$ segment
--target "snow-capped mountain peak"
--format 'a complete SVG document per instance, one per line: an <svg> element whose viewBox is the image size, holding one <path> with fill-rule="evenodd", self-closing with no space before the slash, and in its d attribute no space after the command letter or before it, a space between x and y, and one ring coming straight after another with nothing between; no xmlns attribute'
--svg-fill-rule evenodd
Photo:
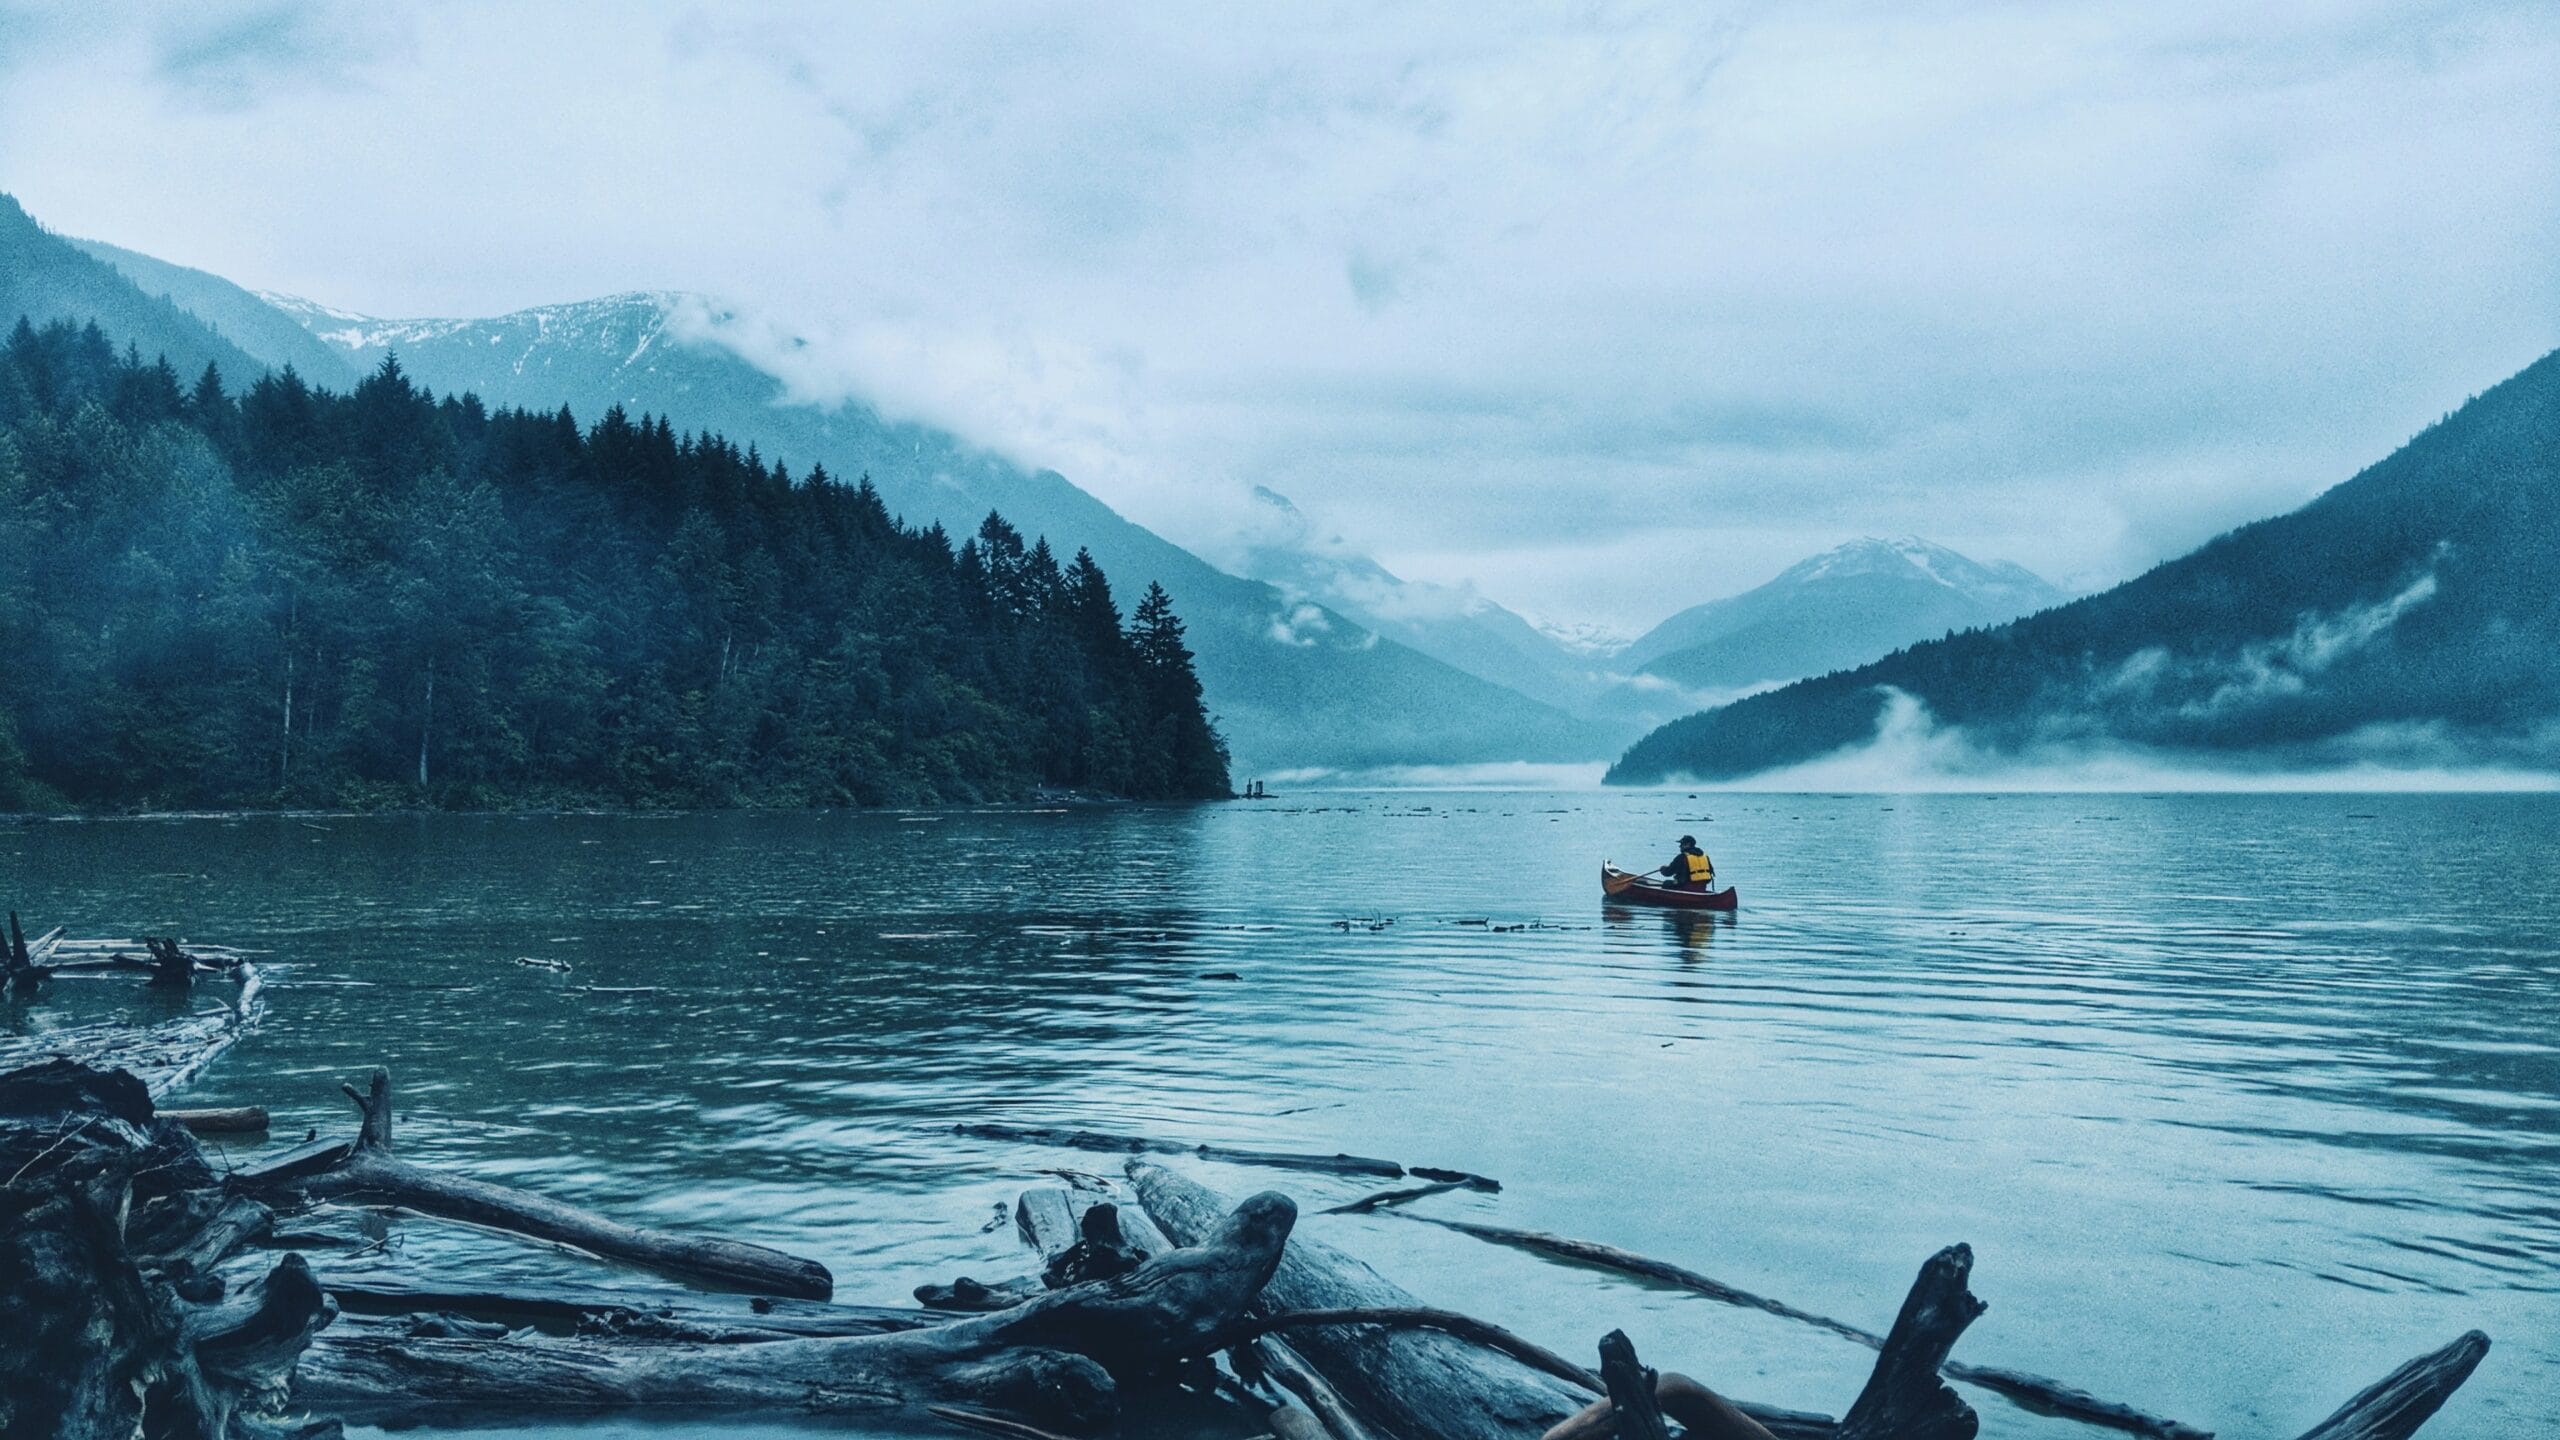
<svg viewBox="0 0 2560 1440"><path fill-rule="evenodd" d="M1919 536L1856 539L1807 558L1750 592L1692 607L1671 617L1628 646L1617 662L1703 689L1728 689L1785 680L1875 658L1903 645L1954 629L1998 623L2061 602L2064 594L2015 563L1984 564Z"/></svg>

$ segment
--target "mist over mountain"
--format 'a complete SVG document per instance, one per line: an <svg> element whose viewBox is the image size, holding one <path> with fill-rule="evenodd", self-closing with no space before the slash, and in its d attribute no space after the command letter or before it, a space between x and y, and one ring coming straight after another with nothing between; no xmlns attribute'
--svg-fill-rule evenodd
<svg viewBox="0 0 2560 1440"><path fill-rule="evenodd" d="M1985 759L2125 750L2245 766L2551 764L2560 757L2560 474L2560 353L2551 354L2469 402L2389 456L2294 512L2245 526L2113 589L2006 625L1912 646L1874 663L1808 680L1677 721L1640 740L1609 773L1613 783L1732 779L1790 766L1865 745L1887 722Z"/></svg>
<svg viewBox="0 0 2560 1440"><path fill-rule="evenodd" d="M1289 499L1264 486L1253 490L1254 510L1239 527L1241 538L1234 564L1239 573L1270 583L1290 597L1314 603L1447 665L1595 723L1604 730L1629 739L1680 711L1668 686L1632 683L1611 660L1612 646L1571 645L1475 590L1404 580L1338 536L1322 533Z"/></svg>
<svg viewBox="0 0 2560 1440"><path fill-rule="evenodd" d="M1996 624L2063 601L2064 593L2015 563L1984 565L1943 546L1907 537L1853 541L1804 560L1751 591L1684 609L1639 637L1616 657L1616 664L1698 691L1731 691L1816 675L1877 659L1900 647L1952 631Z"/></svg>
<svg viewBox="0 0 2560 1440"><path fill-rule="evenodd" d="M967 536L990 510L1063 553L1086 547L1123 588L1162 583L1187 623L1202 680L1241 777L1292 769L1355 769L1421 763L1596 760L1625 739L1624 728L1602 728L1382 636L1321 603L1226 573L1125 518L1054 471L1028 469L930 426L891 420L859 400L825 405L796 402L780 379L730 342L735 318L699 297L669 292L631 293L482 319L380 320L285 296L257 295L209 276L210 287L170 284L171 267L110 247L99 248L143 284L166 283L187 305L273 347L264 358L280 364L298 350L241 317L243 306L264 308L361 371L394 352L411 377L438 391L478 394L490 406L568 407L583 419L615 408L666 415L682 429L718 431L774 460L871 478L889 509L908 523Z"/></svg>

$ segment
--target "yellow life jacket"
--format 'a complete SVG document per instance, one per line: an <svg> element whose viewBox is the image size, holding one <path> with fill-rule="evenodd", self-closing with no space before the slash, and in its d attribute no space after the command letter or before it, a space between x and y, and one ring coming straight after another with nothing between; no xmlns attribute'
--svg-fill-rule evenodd
<svg viewBox="0 0 2560 1440"><path fill-rule="evenodd" d="M1711 886L1714 878L1714 868L1710 858L1702 852L1693 854L1684 852L1680 857L1684 864L1688 883Z"/></svg>

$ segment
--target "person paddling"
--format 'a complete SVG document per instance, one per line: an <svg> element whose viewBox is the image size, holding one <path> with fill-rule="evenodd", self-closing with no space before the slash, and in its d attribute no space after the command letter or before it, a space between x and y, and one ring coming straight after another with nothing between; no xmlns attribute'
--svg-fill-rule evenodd
<svg viewBox="0 0 2560 1440"><path fill-rule="evenodd" d="M1694 836L1685 834L1679 838L1679 852L1672 861L1660 867L1659 873L1671 878L1674 884L1684 888L1712 890L1714 883L1714 869L1711 859L1700 849Z"/></svg>

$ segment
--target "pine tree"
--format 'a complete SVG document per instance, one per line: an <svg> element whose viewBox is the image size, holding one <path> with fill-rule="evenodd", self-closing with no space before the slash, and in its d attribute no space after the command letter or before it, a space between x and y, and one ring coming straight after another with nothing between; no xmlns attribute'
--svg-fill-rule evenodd
<svg viewBox="0 0 2560 1440"><path fill-rule="evenodd" d="M1147 728L1156 753L1141 760L1156 767L1140 781L1148 793L1165 796L1208 793L1229 794L1228 753L1201 705L1203 694L1182 624L1162 584L1151 582L1132 618L1128 637L1142 672L1151 724Z"/></svg>

